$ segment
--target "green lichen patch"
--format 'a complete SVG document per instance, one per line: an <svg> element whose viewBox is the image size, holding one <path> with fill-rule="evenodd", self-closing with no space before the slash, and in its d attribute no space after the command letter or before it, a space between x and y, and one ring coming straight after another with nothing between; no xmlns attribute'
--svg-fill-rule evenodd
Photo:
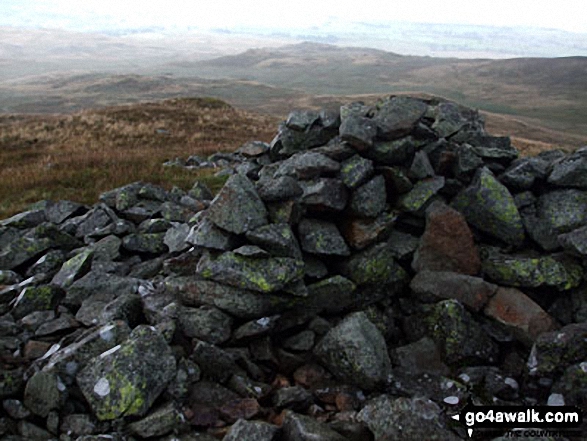
<svg viewBox="0 0 587 441"><path fill-rule="evenodd" d="M542 256L509 255L501 253L494 248L486 247L482 253L482 271L489 278L499 284L510 286L533 288L545 286L562 291L568 290L579 286L583 277L583 268L570 257L558 254Z"/></svg>
<svg viewBox="0 0 587 441"><path fill-rule="evenodd" d="M265 293L279 291L289 284L301 280L304 274L304 265L303 261L290 258L280 257L262 258L242 256L233 252L227 252L215 257L207 254L199 261L197 272L201 277L239 288Z"/></svg>
<svg viewBox="0 0 587 441"><path fill-rule="evenodd" d="M355 254L341 265L341 273L358 285L386 285L404 282L408 276L404 269L395 261L392 250L384 243L382 243Z"/></svg>
<svg viewBox="0 0 587 441"><path fill-rule="evenodd" d="M525 238L523 223L513 198L505 186L500 183L488 169L484 167L477 172L471 185L459 193L452 202L452 206L464 215L468 223L482 231L506 243L517 246L521 245Z"/></svg>
<svg viewBox="0 0 587 441"><path fill-rule="evenodd" d="M84 396L90 405L94 413L99 420L111 420L126 416L139 416L145 414L170 381L174 378L176 370L176 363L171 350L161 335L153 328L141 325L133 330L128 340L93 359L86 366L76 377L77 382Z"/></svg>

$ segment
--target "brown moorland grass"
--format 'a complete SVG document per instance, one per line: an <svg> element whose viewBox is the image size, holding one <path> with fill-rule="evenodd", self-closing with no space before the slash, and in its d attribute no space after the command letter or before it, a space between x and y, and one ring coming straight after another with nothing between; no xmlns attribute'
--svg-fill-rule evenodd
<svg viewBox="0 0 587 441"><path fill-rule="evenodd" d="M100 193L135 181L143 181L161 185L168 189L174 186L189 189L196 179L202 179L213 187L221 185L223 180L213 177L214 170L191 171L178 168L163 167L162 162L177 157L186 158L192 154L207 155L219 151L233 151L245 142L252 140L269 141L275 134L277 118L234 109L222 101L206 98L184 98L151 103L146 103L84 111L69 115L0 115L0 219L24 210L31 203L45 199L55 200L67 199L89 204L95 203Z"/></svg>

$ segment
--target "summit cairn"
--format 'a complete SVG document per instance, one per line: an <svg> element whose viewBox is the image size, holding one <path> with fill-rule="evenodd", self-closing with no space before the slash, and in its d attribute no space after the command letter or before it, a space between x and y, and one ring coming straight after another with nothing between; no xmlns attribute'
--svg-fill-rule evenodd
<svg viewBox="0 0 587 441"><path fill-rule="evenodd" d="M468 439L466 428L450 419L469 402L488 405L577 405L587 412L587 285L585 278L587 223L587 194L584 168L585 148L571 154L549 151L532 158L520 158L508 138L489 135L479 112L444 100L391 96L371 106L356 102L334 111L292 111L271 143L250 142L233 153L214 154L204 163L221 164L228 181L215 197L199 182L188 192L138 182L107 192L91 207L67 201L43 201L0 224L0 397L4 411L0 417L0 435L3 439L118 440L362 440Z"/></svg>

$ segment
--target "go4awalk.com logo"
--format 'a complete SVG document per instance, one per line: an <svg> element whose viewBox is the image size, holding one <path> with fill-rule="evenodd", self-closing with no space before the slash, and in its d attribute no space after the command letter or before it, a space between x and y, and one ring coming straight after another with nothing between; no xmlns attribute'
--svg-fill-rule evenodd
<svg viewBox="0 0 587 441"><path fill-rule="evenodd" d="M529 407L519 406L476 406L469 404L463 408L459 414L451 417L465 425L471 438L475 429L511 430L512 437L516 437L516 433L532 432L533 436L539 433L549 433L554 434L578 430L582 427L583 418L581 410L574 406L533 406Z"/></svg>

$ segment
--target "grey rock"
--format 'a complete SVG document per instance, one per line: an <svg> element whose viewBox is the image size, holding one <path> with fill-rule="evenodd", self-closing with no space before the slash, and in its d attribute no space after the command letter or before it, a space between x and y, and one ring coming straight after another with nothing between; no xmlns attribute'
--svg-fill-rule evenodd
<svg viewBox="0 0 587 441"><path fill-rule="evenodd" d="M12 270L29 261L38 258L47 251L54 248L61 248L67 250L71 250L81 245L77 240L68 234L61 232L54 226L50 224L43 224L33 229L28 231L23 235L16 238L0 251L0 269Z"/></svg>
<svg viewBox="0 0 587 441"><path fill-rule="evenodd" d="M561 372L570 365L583 362L587 357L587 345L584 344L587 337L587 323L577 323L568 325L558 330L550 332L546 332L538 336L532 348L527 364L528 372L534 376L540 375L541 376L553 373Z"/></svg>
<svg viewBox="0 0 587 441"><path fill-rule="evenodd" d="M55 352L45 356L45 358L49 357L48 362L43 368L43 372L54 373L64 380L67 384L71 384L76 374L92 359L120 344L127 339L130 333L130 329L127 324L122 321L118 321L90 329L76 341L63 347L57 346Z"/></svg>
<svg viewBox="0 0 587 441"><path fill-rule="evenodd" d="M451 102L439 103L435 110L435 121L432 126L440 138L447 138L452 136L472 123L477 125L478 121L478 112L475 111Z"/></svg>
<svg viewBox="0 0 587 441"><path fill-rule="evenodd" d="M179 252L184 251L190 247L190 246L187 240L191 230L188 224L180 224L173 227L166 231L163 241L166 246L171 253L175 253Z"/></svg>
<svg viewBox="0 0 587 441"><path fill-rule="evenodd" d="M59 379L55 374L43 372L37 372L28 380L24 393L24 403L27 408L36 415L46 418L50 411L60 408L61 391L60 393ZM63 384L60 388L63 389Z"/></svg>
<svg viewBox="0 0 587 441"><path fill-rule="evenodd" d="M172 227L172 223L167 220L160 218L155 219L148 219L142 222L138 225L137 232L140 233L164 233Z"/></svg>
<svg viewBox="0 0 587 441"><path fill-rule="evenodd" d="M510 138L506 136L499 137L478 133L466 140L468 143L473 146L475 153L485 160L497 160L510 161L516 159L518 156L518 152L511 144Z"/></svg>
<svg viewBox="0 0 587 441"><path fill-rule="evenodd" d="M145 417L128 425L130 432L144 438L158 437L175 430L179 431L179 430L184 424L184 420L183 416L173 403L169 403L151 412Z"/></svg>
<svg viewBox="0 0 587 441"><path fill-rule="evenodd" d="M39 286L31 286L25 287L14 301L11 313L17 320L34 311L43 310L55 310L65 296L64 291L59 287L51 285L43 285Z"/></svg>
<svg viewBox="0 0 587 441"><path fill-rule="evenodd" d="M85 210L85 207L81 204L74 202L65 200L61 200L50 204L45 208L45 214L48 221L54 224L60 224L69 218L73 216L81 214L81 212Z"/></svg>
<svg viewBox="0 0 587 441"><path fill-rule="evenodd" d="M553 165L552 170L548 178L548 182L554 185L565 187L573 187L583 189L587 189L587 148L583 147L572 154L563 159L558 161Z"/></svg>
<svg viewBox="0 0 587 441"><path fill-rule="evenodd" d="M197 273L204 278L239 288L266 293L278 291L290 283L298 280L303 277L304 266L302 261L290 258L279 257L271 258L253 258L241 256L231 252L226 252L214 258L208 254L204 255L198 264Z"/></svg>
<svg viewBox="0 0 587 441"><path fill-rule="evenodd" d="M232 425L230 429L226 434L222 441L275 441L280 430L277 426L261 421L247 421L243 419L239 419L236 423Z"/></svg>
<svg viewBox="0 0 587 441"><path fill-rule="evenodd" d="M367 390L371 390L387 382L391 374L391 365L387 351L387 347L384 339L380 332L364 313L358 312L348 316L334 328L329 331L314 349L314 353L323 364L339 379Z"/></svg>
<svg viewBox="0 0 587 441"><path fill-rule="evenodd" d="M110 235L101 239L88 247L93 250L93 261L112 261L117 260L120 256L120 248L122 244L122 240L114 235Z"/></svg>
<svg viewBox="0 0 587 441"><path fill-rule="evenodd" d="M557 190L546 193L540 196L537 201L535 213L527 209L524 213L524 224L530 235L541 247L547 251L551 251L559 247L557 239L558 235L570 232L578 228L587 224L587 192L571 189L567 190Z"/></svg>
<svg viewBox="0 0 587 441"><path fill-rule="evenodd" d="M23 378L24 372L23 368L17 368L15 369L6 369L0 370L0 399L12 397L20 393L24 385L24 381Z"/></svg>
<svg viewBox="0 0 587 441"><path fill-rule="evenodd" d="M427 110L427 105L423 102L414 98L404 97L394 97L389 100L384 102L380 107L373 119L377 126L378 135L383 138L391 139L395 139L412 131L412 130Z"/></svg>
<svg viewBox="0 0 587 441"><path fill-rule="evenodd" d="M11 285L19 283L22 281L22 277L20 275L13 271L9 270L0 270L0 285Z"/></svg>
<svg viewBox="0 0 587 441"><path fill-rule="evenodd" d="M310 127L319 120L320 116L318 112L310 110L302 111L304 110L296 110L291 112L290 112L285 123L288 128L299 131L304 131Z"/></svg>
<svg viewBox="0 0 587 441"><path fill-rule="evenodd" d="M161 217L169 222L178 222L183 223L188 221L193 216L195 211L199 211L205 207L189 199L183 199L186 197L182 197L180 201L188 205L182 205L167 201L156 207L154 204L148 212L152 211L152 214L147 213L150 218L157 213L161 213ZM145 202L141 202L143 205Z"/></svg>
<svg viewBox="0 0 587 441"><path fill-rule="evenodd" d="M237 149L235 153L239 154L247 158L253 158L258 157L263 155L269 151L269 144L259 141L251 141L244 144Z"/></svg>
<svg viewBox="0 0 587 441"><path fill-rule="evenodd" d="M438 301L440 299L455 299L473 311L477 311L481 310L498 289L498 286L487 282L481 278L452 272L436 271L421 271L414 276L410 283L410 288L422 300Z"/></svg>
<svg viewBox="0 0 587 441"><path fill-rule="evenodd" d="M471 313L466 310L461 303L455 300L446 300L436 303L431 311L427 313L424 320L428 330L428 334L440 347L443 357L443 361L449 365L462 365L476 363L480 361L495 362L499 354L499 350L497 345L474 319Z"/></svg>
<svg viewBox="0 0 587 441"><path fill-rule="evenodd" d="M467 222L486 233L511 245L519 246L523 242L525 234L522 220L512 197L507 188L497 181L491 172L486 168L482 168L477 172L471 185L456 196L453 200L451 205L465 216Z"/></svg>
<svg viewBox="0 0 587 441"><path fill-rule="evenodd" d="M410 259L417 249L419 245L419 239L412 235L393 229L390 234L387 243L393 257L396 259L401 261Z"/></svg>
<svg viewBox="0 0 587 441"><path fill-rule="evenodd" d="M45 211L41 209L37 210L31 210L19 213L11 217L6 219L0 220L0 227L10 227L20 229L26 229L33 228L41 224L46 221Z"/></svg>
<svg viewBox="0 0 587 441"><path fill-rule="evenodd" d="M114 296L121 295L126 293L133 294L137 292L139 284L138 279L127 277L123 277L112 274L107 274L94 271L90 272L76 281L67 289L65 298L62 303L68 307L75 309L79 308L84 300L95 294L99 293L106 296L110 295Z"/></svg>
<svg viewBox="0 0 587 441"><path fill-rule="evenodd" d="M408 136L391 141L376 141L373 146L373 147L361 154L379 164L395 166L404 165L411 162L414 156L417 147L419 147L419 142L410 136Z"/></svg>
<svg viewBox="0 0 587 441"><path fill-rule="evenodd" d="M469 182L474 172L485 164L484 163L483 159L475 153L474 148L467 144L459 145L456 149L456 159L453 165L452 170L456 178L465 182Z"/></svg>
<svg viewBox="0 0 587 441"><path fill-rule="evenodd" d="M529 190L537 182L546 178L548 167L548 162L540 158L521 158L521 159L514 161L499 178L501 182L509 188L518 191Z"/></svg>
<svg viewBox="0 0 587 441"><path fill-rule="evenodd" d="M580 363L574 364L566 368L563 374L556 382L553 386L551 392L553 393L560 394L563 398L565 405L572 405L580 407L584 413L587 406L585 402L585 396L587 396L587 362L582 362Z"/></svg>
<svg viewBox="0 0 587 441"><path fill-rule="evenodd" d="M262 258L266 258L270 256L268 252L261 248L255 245L244 245L233 250L233 254L241 256L246 257Z"/></svg>
<svg viewBox="0 0 587 441"><path fill-rule="evenodd" d="M561 291L577 287L581 283L583 275L583 268L570 257L558 254L538 256L500 253L496 248L485 247L482 251L482 270L486 277L501 285L532 288L544 286Z"/></svg>
<svg viewBox="0 0 587 441"><path fill-rule="evenodd" d="M356 289L356 285L348 279L339 275L336 275L320 281L308 286L308 290L309 304L318 312L323 311L330 314L342 311L354 302L353 294Z"/></svg>
<svg viewBox="0 0 587 441"><path fill-rule="evenodd" d="M74 225L76 226L75 231L76 237L82 237L93 233L97 230L102 229L108 225L117 221L119 219L112 210L106 206L98 205L82 216L79 220L75 218L69 219L67 222L75 221Z"/></svg>
<svg viewBox="0 0 587 441"><path fill-rule="evenodd" d="M92 249L88 248L78 254L64 263L58 273L52 279L51 283L62 288L67 288L76 280L80 278L90 270L94 252Z"/></svg>
<svg viewBox="0 0 587 441"><path fill-rule="evenodd" d="M342 181L348 188L353 189L363 184L373 175L374 171L373 162L356 154L342 163L340 169L340 176Z"/></svg>
<svg viewBox="0 0 587 441"><path fill-rule="evenodd" d="M322 176L335 175L340 169L340 163L322 154L310 151L310 152L297 153L282 162L274 175L275 179L282 176L287 176L302 180L314 179Z"/></svg>
<svg viewBox="0 0 587 441"><path fill-rule="evenodd" d="M394 260L393 253L385 243L380 243L364 250L353 255L345 262L341 265L341 274L348 278L358 285L389 285L404 282L407 278L407 274L403 268Z"/></svg>
<svg viewBox="0 0 587 441"><path fill-rule="evenodd" d="M230 250L236 245L236 241L234 235L217 227L209 220L205 218L198 224L192 227L186 239L187 242L200 247L221 250Z"/></svg>
<svg viewBox="0 0 587 441"><path fill-rule="evenodd" d="M287 408L296 411L301 412L307 409L313 402L312 394L304 388L300 386L294 386L290 387L285 387L277 389L273 395L273 404L279 408Z"/></svg>
<svg viewBox="0 0 587 441"><path fill-rule="evenodd" d="M71 315L66 313L61 313L58 317L52 320L46 322L40 325L35 332L35 337L44 337L59 333L71 332L81 326L79 322Z"/></svg>
<svg viewBox="0 0 587 441"><path fill-rule="evenodd" d="M208 211L208 219L216 225L225 230L237 234L241 234L258 227L267 224L267 211L263 203L259 197L253 184L246 178L240 175L233 175L228 180L224 186L218 194L213 200Z"/></svg>
<svg viewBox="0 0 587 441"><path fill-rule="evenodd" d="M272 331L275 327L276 323L280 316L275 314L274 316L262 317L258 319L245 323L235 330L233 334L234 338L237 340L249 339L253 337L257 337L265 335Z"/></svg>
<svg viewBox="0 0 587 441"><path fill-rule="evenodd" d="M583 257L587 255L587 226L573 230L569 233L558 235L558 241L565 250L566 251L576 256L581 256Z"/></svg>
<svg viewBox="0 0 587 441"><path fill-rule="evenodd" d="M346 256L350 255L350 251L348 247L335 224L328 222L315 219L303 219L300 223L298 229L301 247L305 252L322 255L333 255Z"/></svg>
<svg viewBox="0 0 587 441"><path fill-rule="evenodd" d="M160 254L168 252L168 246L164 243L165 233L155 233L151 234L147 233L143 234L133 234L125 236L122 240L122 247L128 251L137 253L154 254Z"/></svg>
<svg viewBox="0 0 587 441"><path fill-rule="evenodd" d="M352 194L349 205L352 213L358 216L374 218L384 211L386 207L387 197L385 181L382 175L377 175L366 183L355 189Z"/></svg>
<svg viewBox="0 0 587 441"><path fill-rule="evenodd" d="M197 338L213 344L220 344L225 342L230 338L232 321L231 317L214 307L210 306L203 306L199 308L181 307L179 314L179 326L184 335L190 338Z"/></svg>
<svg viewBox="0 0 587 441"><path fill-rule="evenodd" d="M20 400L14 399L5 399L2 403L4 409L9 416L14 419L18 420L27 418L32 414L24 405Z"/></svg>
<svg viewBox="0 0 587 441"><path fill-rule="evenodd" d="M382 395L371 400L367 404L359 413L358 418L365 423L374 434L376 439L381 441L422 439L441 441L456 441L460 439L448 429L442 415L442 410L437 404L430 400L422 397L394 399L387 395Z"/></svg>
<svg viewBox="0 0 587 441"><path fill-rule="evenodd" d="M151 328L144 326L139 326L133 330L127 341L96 358L92 359L76 377L78 385L93 411L99 420L111 420L124 416L141 416L145 414L170 381L174 378L176 371L176 362L169 347L161 335Z"/></svg>
<svg viewBox="0 0 587 441"><path fill-rule="evenodd" d="M411 213L421 212L434 198L445 185L445 177L435 177L419 181L415 185L410 191L402 195L398 201L398 205L401 210Z"/></svg>
<svg viewBox="0 0 587 441"><path fill-rule="evenodd" d="M448 375L451 371L442 361L441 354L433 340L427 337L423 338L415 342L396 348L395 353L399 368L412 375L426 374L441 375Z"/></svg>
<svg viewBox="0 0 587 441"><path fill-rule="evenodd" d="M372 120L368 118L356 115L351 115L343 119L339 131L342 140L347 142L352 146L359 151L363 151L371 147L374 139L377 134L377 124Z"/></svg>
<svg viewBox="0 0 587 441"><path fill-rule="evenodd" d="M431 164L425 151L421 150L416 152L413 160L409 170L409 176L413 179L419 180L434 176L435 172Z"/></svg>
<svg viewBox="0 0 587 441"><path fill-rule="evenodd" d="M306 330L292 336L286 339L283 343L283 347L290 350L295 351L307 351L311 350L314 345L315 339L315 333L310 330Z"/></svg>
<svg viewBox="0 0 587 441"><path fill-rule="evenodd" d="M291 411L286 411L282 428L284 441L348 441L344 437L324 424L308 416L297 414Z"/></svg>
<svg viewBox="0 0 587 441"><path fill-rule="evenodd" d="M188 192L191 197L197 200L207 201L213 199L213 195L209 188L203 183L199 181L196 181L193 186Z"/></svg>
<svg viewBox="0 0 587 441"><path fill-rule="evenodd" d="M303 194L303 190L296 179L290 176L281 176L274 178L261 178L257 184L257 192L261 199L266 202L273 202L287 200L297 198Z"/></svg>
<svg viewBox="0 0 587 441"><path fill-rule="evenodd" d="M204 376L218 381L225 384L231 376L235 375L246 376L245 372L238 364L238 356L228 351L203 341L198 341L195 345L191 358L201 369ZM200 395L199 399L205 402L204 397ZM192 389L192 396L196 395L194 389ZM234 396L230 399L235 399L239 396Z"/></svg>
<svg viewBox="0 0 587 441"><path fill-rule="evenodd" d="M140 321L142 312L142 303L139 295L124 293L116 295L107 292L105 293L97 293L84 300L76 314L75 319L87 326L98 325L104 324L116 320L124 320L132 327L136 326Z"/></svg>
<svg viewBox="0 0 587 441"><path fill-rule="evenodd" d="M289 257L297 259L301 259L301 253L299 244L290 226L286 223L273 223L250 231L246 233L246 238L252 243L261 247L269 252L272 256L279 257Z"/></svg>
<svg viewBox="0 0 587 441"><path fill-rule="evenodd" d="M63 417L61 424L60 429L62 433L69 433L73 437L79 437L83 435L90 435L96 432L97 426L92 419L90 415L86 414L70 414Z"/></svg>
<svg viewBox="0 0 587 441"><path fill-rule="evenodd" d="M332 178L321 178L316 180L299 182L303 190L303 194L301 198L302 203L309 208L318 211L340 211L344 209L347 203L348 197L348 193L345 187L340 180Z"/></svg>
<svg viewBox="0 0 587 441"><path fill-rule="evenodd" d="M244 319L257 319L278 313L291 306L292 299L275 295L261 294L257 292L240 289L214 282L187 277L167 279L166 283L167 289L177 294L180 300L188 306L212 305L236 317Z"/></svg>

